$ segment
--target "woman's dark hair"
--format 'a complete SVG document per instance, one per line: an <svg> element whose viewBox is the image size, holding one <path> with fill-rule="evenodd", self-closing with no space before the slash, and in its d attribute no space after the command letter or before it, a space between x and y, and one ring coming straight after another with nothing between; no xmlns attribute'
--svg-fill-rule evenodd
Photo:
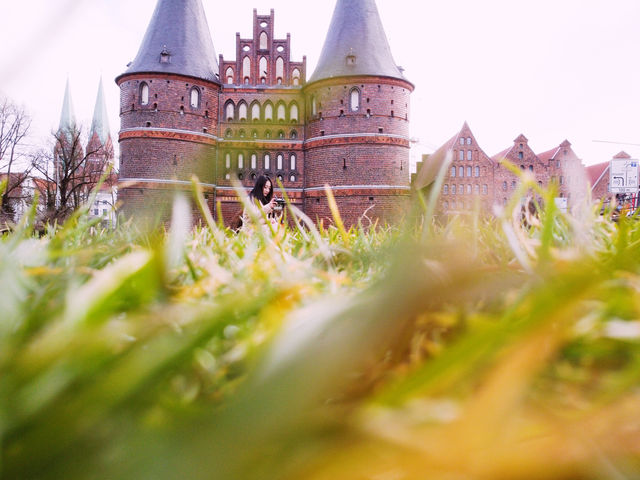
<svg viewBox="0 0 640 480"><path fill-rule="evenodd" d="M269 177L264 175L260 175L257 179L255 185L249 194L249 199L258 199L263 206L270 202L273 196L273 183ZM263 188L267 182L267 181L271 184L271 188L266 198L263 193Z"/></svg>

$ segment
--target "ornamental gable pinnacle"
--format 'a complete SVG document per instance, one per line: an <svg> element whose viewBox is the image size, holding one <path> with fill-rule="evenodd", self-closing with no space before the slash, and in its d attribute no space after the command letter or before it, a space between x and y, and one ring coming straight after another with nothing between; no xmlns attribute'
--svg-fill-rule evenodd
<svg viewBox="0 0 640 480"><path fill-rule="evenodd" d="M135 59L124 74L141 73L172 73L220 83L217 57L201 0L159 0L137 55Z"/></svg>
<svg viewBox="0 0 640 480"><path fill-rule="evenodd" d="M337 0L330 26L317 66L308 83L335 77L371 75L396 78L405 80L401 70L394 62L384 29L374 0Z"/></svg>

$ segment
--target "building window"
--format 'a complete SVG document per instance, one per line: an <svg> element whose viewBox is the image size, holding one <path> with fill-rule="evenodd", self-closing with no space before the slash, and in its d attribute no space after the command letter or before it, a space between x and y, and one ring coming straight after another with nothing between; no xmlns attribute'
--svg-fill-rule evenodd
<svg viewBox="0 0 640 480"><path fill-rule="evenodd" d="M273 120L273 107L271 103L267 103L265 106L265 121L270 122Z"/></svg>
<svg viewBox="0 0 640 480"><path fill-rule="evenodd" d="M357 88L353 88L350 92L350 107L351 111L356 112L359 110L360 106L360 92Z"/></svg>
<svg viewBox="0 0 640 480"><path fill-rule="evenodd" d="M239 153L238 156L238 169L243 169L244 167L244 155L241 153Z"/></svg>
<svg viewBox="0 0 640 480"><path fill-rule="evenodd" d="M251 60L249 56L245 56L243 59L242 68L242 77L245 79L250 79L251 75Z"/></svg>
<svg viewBox="0 0 640 480"><path fill-rule="evenodd" d="M472 177L472 168L473 167L469 166L468 165L466 173L467 177Z"/></svg>
<svg viewBox="0 0 640 480"><path fill-rule="evenodd" d="M297 132L294 130L292 130L290 134L290 138L293 139L297 139Z"/></svg>
<svg viewBox="0 0 640 480"><path fill-rule="evenodd" d="M266 50L268 47L268 38L267 34L264 31L260 33L259 40L259 48L262 50Z"/></svg>
<svg viewBox="0 0 640 480"><path fill-rule="evenodd" d="M469 184L467 186L467 194L471 194L472 192L472 186L473 185Z"/></svg>
<svg viewBox="0 0 640 480"><path fill-rule="evenodd" d="M475 169L475 177L479 177L480 175L480 167L476 166Z"/></svg>
<svg viewBox="0 0 640 480"><path fill-rule="evenodd" d="M251 169L255 170L256 168L257 170L257 156L255 153L251 155L251 161L250 159L251 165Z"/></svg>
<svg viewBox="0 0 640 480"><path fill-rule="evenodd" d="M271 132L270 130L266 130L265 133L265 138L267 139L271 139Z"/></svg>
<svg viewBox="0 0 640 480"><path fill-rule="evenodd" d="M281 84L284 77L284 61L281 56L276 59L276 77L279 79L278 84Z"/></svg>
<svg viewBox="0 0 640 480"><path fill-rule="evenodd" d="M443 208L445 211L448 210L449 205L447 201L446 200L443 204Z"/></svg>
<svg viewBox="0 0 640 480"><path fill-rule="evenodd" d="M563 183L563 176L560 176L559 179L559 184L562 185L563 185L564 181Z"/></svg>
<svg viewBox="0 0 640 480"><path fill-rule="evenodd" d="M292 75L293 84L294 86L298 86L300 83L300 70L296 68L296 69L293 70Z"/></svg>
<svg viewBox="0 0 640 480"><path fill-rule="evenodd" d="M517 181L513 180L511 186L512 189L515 189L516 187L516 182Z"/></svg>
<svg viewBox="0 0 640 480"><path fill-rule="evenodd" d="M452 177L456 177L456 167L454 166L451 167L451 172L450 176Z"/></svg>
<svg viewBox="0 0 640 480"><path fill-rule="evenodd" d="M448 190L449 190L448 184L445 184L443 188L443 192L446 196L448 194Z"/></svg>
<svg viewBox="0 0 640 480"><path fill-rule="evenodd" d="M277 118L279 122L283 122L286 120L286 116L285 105L282 103L280 103L277 108Z"/></svg>
<svg viewBox="0 0 640 480"><path fill-rule="evenodd" d="M241 102L238 107L238 117L240 121L245 121L247 120L248 110L246 103L242 102Z"/></svg>
<svg viewBox="0 0 640 480"><path fill-rule="evenodd" d="M480 186L477 184L475 184L474 189L474 193L477 195L479 195L480 191Z"/></svg>
<svg viewBox="0 0 640 480"><path fill-rule="evenodd" d="M233 121L235 116L235 108L233 102L228 102L225 109L226 113L226 117L227 121Z"/></svg>
<svg viewBox="0 0 640 480"><path fill-rule="evenodd" d="M458 176L462 178L464 177L464 167L460 166L462 167L459 167L458 172Z"/></svg>
<svg viewBox="0 0 640 480"><path fill-rule="evenodd" d="M239 138L245 138L246 134L244 129L240 129L238 133Z"/></svg>
<svg viewBox="0 0 640 480"><path fill-rule="evenodd" d="M460 150L459 153L459 159L460 161L464 161L464 150Z"/></svg>
<svg viewBox="0 0 640 480"><path fill-rule="evenodd" d="M264 169L266 170L270 170L271 167L270 162L270 156L269 154L265 154L264 159Z"/></svg>
<svg viewBox="0 0 640 480"><path fill-rule="evenodd" d="M299 118L299 113L297 104L293 103L290 108L290 119L292 123L297 123Z"/></svg>
<svg viewBox="0 0 640 480"><path fill-rule="evenodd" d="M278 139L283 139L285 138L285 134L284 131L280 130L279 132L278 130Z"/></svg>
<svg viewBox="0 0 640 480"><path fill-rule="evenodd" d="M225 167L226 169L230 169L231 167L231 155L230 153L226 153L225 156Z"/></svg>
<svg viewBox="0 0 640 480"><path fill-rule="evenodd" d="M283 156L282 154L278 154L277 156L276 169L278 170L282 170L283 168Z"/></svg>
<svg viewBox="0 0 640 480"><path fill-rule="evenodd" d="M530 165L529 167L529 171L533 172L534 168L533 170L533 165Z"/></svg>
<svg viewBox="0 0 640 480"><path fill-rule="evenodd" d="M199 108L200 104L200 92L198 88L194 86L191 90L190 95L190 106L193 108Z"/></svg>
<svg viewBox="0 0 640 480"><path fill-rule="evenodd" d="M471 137L468 137L466 141L467 145L472 145L472 141Z"/></svg>
<svg viewBox="0 0 640 480"><path fill-rule="evenodd" d="M295 154L291 154L290 159L290 170L295 171L296 169L296 156Z"/></svg>
<svg viewBox="0 0 640 480"><path fill-rule="evenodd" d="M225 133L225 137L227 138L231 138L233 135L233 131L231 129L227 129Z"/></svg>
<svg viewBox="0 0 640 480"><path fill-rule="evenodd" d="M453 184L451 186L451 194L454 195L456 194L456 186L457 185Z"/></svg>
<svg viewBox="0 0 640 480"><path fill-rule="evenodd" d="M234 82L234 73L233 68L229 67L228 67L226 71L227 84L233 84Z"/></svg>
<svg viewBox="0 0 640 480"><path fill-rule="evenodd" d="M147 105L149 102L149 87L147 83L146 82L142 82L140 86L140 101L141 105Z"/></svg>
<svg viewBox="0 0 640 480"><path fill-rule="evenodd" d="M260 107L259 103L255 102L252 106L251 111L252 121L256 122L260 120Z"/></svg>
<svg viewBox="0 0 640 480"><path fill-rule="evenodd" d="M264 78L268 76L268 73L267 60L265 57L261 57L259 61L259 74L261 78Z"/></svg>
<svg viewBox="0 0 640 480"><path fill-rule="evenodd" d="M483 194L486 195L488 194L488 186L487 184L483 184Z"/></svg>
<svg viewBox="0 0 640 480"><path fill-rule="evenodd" d="M295 174L291 174L290 176L290 180L291 182L295 182L296 181L296 177Z"/></svg>
<svg viewBox="0 0 640 480"><path fill-rule="evenodd" d="M460 138L459 141L459 143L462 147L465 143L465 138Z"/></svg>
<svg viewBox="0 0 640 480"><path fill-rule="evenodd" d="M518 159L522 160L523 158L523 152L518 152Z"/></svg>
<svg viewBox="0 0 640 480"><path fill-rule="evenodd" d="M459 186L458 191L459 195L463 195L464 193L464 186L463 184L459 184Z"/></svg>
<svg viewBox="0 0 640 480"><path fill-rule="evenodd" d="M472 152L473 151L469 150L467 152L467 160L470 161L472 160Z"/></svg>
<svg viewBox="0 0 640 480"><path fill-rule="evenodd" d="M507 189L507 182L505 181L503 181L503 191L506 191Z"/></svg>

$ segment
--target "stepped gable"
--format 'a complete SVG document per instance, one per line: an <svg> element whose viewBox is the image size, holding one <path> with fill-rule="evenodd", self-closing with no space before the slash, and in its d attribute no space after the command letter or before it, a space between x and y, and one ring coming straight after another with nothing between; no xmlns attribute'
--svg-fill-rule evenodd
<svg viewBox="0 0 640 480"><path fill-rule="evenodd" d="M159 0L135 60L131 63L126 71L122 76L137 73L172 73L220 83L217 56L214 48L204 10L201 0Z"/></svg>
<svg viewBox="0 0 640 480"><path fill-rule="evenodd" d="M329 29L317 66L308 83L336 77L361 76L366 75L388 77L406 80L393 59L392 55L377 8L374 0L338 0L333 15Z"/></svg>

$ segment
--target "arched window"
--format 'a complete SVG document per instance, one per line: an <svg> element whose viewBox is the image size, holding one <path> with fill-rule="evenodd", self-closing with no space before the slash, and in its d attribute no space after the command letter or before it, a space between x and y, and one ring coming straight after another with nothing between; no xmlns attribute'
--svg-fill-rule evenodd
<svg viewBox="0 0 640 480"><path fill-rule="evenodd" d="M257 139L258 137L258 131L254 129L253 131L252 129L251 136L252 138Z"/></svg>
<svg viewBox="0 0 640 480"><path fill-rule="evenodd" d="M238 133L238 136L241 138L245 138L246 134L246 133L244 129L240 129Z"/></svg>
<svg viewBox="0 0 640 480"><path fill-rule="evenodd" d="M483 184L483 194L486 195L488 194L488 188L487 184Z"/></svg>
<svg viewBox="0 0 640 480"><path fill-rule="evenodd" d="M243 59L243 64L242 75L244 79L249 78L250 80L251 74L251 61L249 56L245 56Z"/></svg>
<svg viewBox="0 0 640 480"><path fill-rule="evenodd" d="M443 208L445 211L448 210L449 204L446 200L443 204Z"/></svg>
<svg viewBox="0 0 640 480"><path fill-rule="evenodd" d="M529 165L529 171L533 172L534 168L533 169L533 165Z"/></svg>
<svg viewBox="0 0 640 480"><path fill-rule="evenodd" d="M225 137L227 138L231 138L233 135L233 131L231 129L227 129L225 133Z"/></svg>
<svg viewBox="0 0 640 480"><path fill-rule="evenodd" d="M467 153L467 160L470 161L472 160L472 150L468 150Z"/></svg>
<svg viewBox="0 0 640 480"><path fill-rule="evenodd" d="M230 169L231 167L231 155L230 153L226 153L225 156L225 167L226 169Z"/></svg>
<svg viewBox="0 0 640 480"><path fill-rule="evenodd" d="M456 194L456 186L457 185L453 184L451 186L451 194L454 195Z"/></svg>
<svg viewBox="0 0 640 480"><path fill-rule="evenodd" d="M472 144L472 140L471 137L468 137L466 140L467 145L471 145Z"/></svg>
<svg viewBox="0 0 640 480"><path fill-rule="evenodd" d="M480 192L480 186L477 184L475 184L474 188L474 192L477 196Z"/></svg>
<svg viewBox="0 0 640 480"><path fill-rule="evenodd" d="M292 82L294 86L296 86L300 84L300 70L296 68L295 68L292 73Z"/></svg>
<svg viewBox="0 0 640 480"><path fill-rule="evenodd" d="M480 175L480 167L476 166L475 169L475 177L479 177Z"/></svg>
<svg viewBox="0 0 640 480"><path fill-rule="evenodd" d="M459 159L460 161L464 161L464 150L460 150L459 153Z"/></svg>
<svg viewBox="0 0 640 480"><path fill-rule="evenodd" d="M147 83L143 81L140 85L140 101L141 105L147 105L149 102L149 87Z"/></svg>
<svg viewBox="0 0 640 480"><path fill-rule="evenodd" d="M458 176L462 178L464 177L464 167L460 166L462 167L459 167L458 172Z"/></svg>
<svg viewBox="0 0 640 480"><path fill-rule="evenodd" d="M465 138L460 138L459 141L460 145L464 145L465 143Z"/></svg>
<svg viewBox="0 0 640 480"><path fill-rule="evenodd" d="M448 184L445 184L443 188L443 192L445 195L448 194L449 190L449 188Z"/></svg>
<svg viewBox="0 0 640 480"><path fill-rule="evenodd" d="M225 116L227 121L233 121L235 116L235 109L234 105L232 101L229 101L226 106L225 109Z"/></svg>
<svg viewBox="0 0 640 480"><path fill-rule="evenodd" d="M264 159L264 169L266 170L270 170L271 166L270 165L270 156L269 154L265 154Z"/></svg>
<svg viewBox="0 0 640 480"><path fill-rule="evenodd" d="M471 177L472 175L472 168L473 167L469 166L468 165L466 173L467 177Z"/></svg>
<svg viewBox="0 0 640 480"><path fill-rule="evenodd" d="M472 192L472 186L473 185L469 184L467 186L467 194L471 194Z"/></svg>
<svg viewBox="0 0 640 480"><path fill-rule="evenodd" d="M251 169L257 169L257 156L254 152L251 156L250 165L251 165Z"/></svg>
<svg viewBox="0 0 640 480"><path fill-rule="evenodd" d="M266 130L265 133L265 138L267 139L271 139L271 132L270 130Z"/></svg>
<svg viewBox="0 0 640 480"><path fill-rule="evenodd" d="M277 157L276 166L277 170L282 170L283 168L283 156L282 154L278 154Z"/></svg>
<svg viewBox="0 0 640 480"><path fill-rule="evenodd" d="M200 91L197 87L193 87L190 92L190 106L193 108L199 108L200 104Z"/></svg>
<svg viewBox="0 0 640 480"><path fill-rule="evenodd" d="M243 169L244 167L244 155L241 153L239 153L238 156L238 169Z"/></svg>
<svg viewBox="0 0 640 480"><path fill-rule="evenodd" d="M505 181L503 181L503 186L502 184L503 191L506 191L507 189L507 182Z"/></svg>
<svg viewBox="0 0 640 480"><path fill-rule="evenodd" d="M234 82L234 71L232 67L228 67L225 74L226 78L227 84L233 84Z"/></svg>
<svg viewBox="0 0 640 480"><path fill-rule="evenodd" d="M256 122L260 120L260 107L259 103L256 102L252 104L251 113L251 115L252 121Z"/></svg>
<svg viewBox="0 0 640 480"><path fill-rule="evenodd" d="M351 111L356 112L359 110L360 106L360 92L357 88L353 88L350 92L350 107Z"/></svg>
<svg viewBox="0 0 640 480"><path fill-rule="evenodd" d="M297 139L297 132L296 130L292 130L290 134L290 138L293 139Z"/></svg>
<svg viewBox="0 0 640 480"><path fill-rule="evenodd" d="M238 109L238 117L240 121L245 121L247 120L248 110L247 105L244 101L239 104Z"/></svg>
<svg viewBox="0 0 640 480"><path fill-rule="evenodd" d="M296 169L296 156L295 154L291 154L290 159L290 170L295 171Z"/></svg>
<svg viewBox="0 0 640 480"><path fill-rule="evenodd" d="M314 118L317 114L317 101L315 97L316 96L312 96L311 101L311 109L312 115Z"/></svg>
<svg viewBox="0 0 640 480"><path fill-rule="evenodd" d="M285 138L285 134L284 131L280 130L279 132L278 130L278 139L283 139Z"/></svg>
<svg viewBox="0 0 640 480"><path fill-rule="evenodd" d="M284 78L284 61L282 57L278 57L276 61L276 76L279 81L278 83L282 83Z"/></svg>
<svg viewBox="0 0 640 480"><path fill-rule="evenodd" d="M280 103L277 107L277 118L279 122L284 122L286 119L286 111L284 103Z"/></svg>
<svg viewBox="0 0 640 480"><path fill-rule="evenodd" d="M511 185L512 189L515 189L516 187L516 181L514 180Z"/></svg>
<svg viewBox="0 0 640 480"><path fill-rule="evenodd" d="M271 103L267 103L265 106L265 121L269 122L273 121L273 107Z"/></svg>
<svg viewBox="0 0 640 480"><path fill-rule="evenodd" d="M259 76L262 78L266 78L268 75L267 59L265 57L261 57L259 61Z"/></svg>
<svg viewBox="0 0 640 480"><path fill-rule="evenodd" d="M456 177L456 168L457 167L453 166L452 165L451 170L450 176L452 177Z"/></svg>
<svg viewBox="0 0 640 480"><path fill-rule="evenodd" d="M267 34L264 31L260 33L259 40L259 49L264 50L268 49L268 38Z"/></svg>
<svg viewBox="0 0 640 480"><path fill-rule="evenodd" d="M290 180L291 182L295 182L296 181L296 177L295 174L291 174L290 176Z"/></svg>
<svg viewBox="0 0 640 480"><path fill-rule="evenodd" d="M290 109L290 119L292 123L297 123L299 118L299 114L298 107L296 103L292 103Z"/></svg>

